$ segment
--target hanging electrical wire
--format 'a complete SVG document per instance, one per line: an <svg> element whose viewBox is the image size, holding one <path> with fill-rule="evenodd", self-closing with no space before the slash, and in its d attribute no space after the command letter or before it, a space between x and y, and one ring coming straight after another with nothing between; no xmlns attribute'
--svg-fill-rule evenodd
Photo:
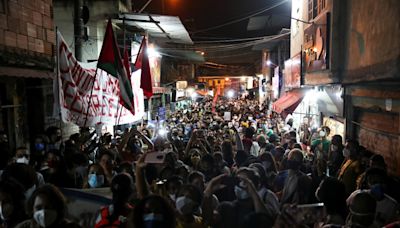
<svg viewBox="0 0 400 228"><path fill-rule="evenodd" d="M234 49L243 48L260 44L280 38L286 36L290 34L290 32L285 33L276 35L266 36L256 38L256 40L245 41L238 43L229 44L211 45L197 45L193 47L173 48L162 48L162 50L167 50L165 51L172 50L197 50L201 49L209 52L214 50L217 51L224 51L220 49Z"/></svg>

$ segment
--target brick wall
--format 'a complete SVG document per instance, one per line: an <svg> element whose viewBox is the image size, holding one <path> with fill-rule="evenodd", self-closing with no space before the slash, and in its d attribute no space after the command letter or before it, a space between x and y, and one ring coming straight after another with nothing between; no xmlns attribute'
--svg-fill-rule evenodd
<svg viewBox="0 0 400 228"><path fill-rule="evenodd" d="M52 8L52 0L4 0L2 4L4 5L3 11L0 11L0 46L7 54L16 58L20 55L36 58L52 59L54 47L56 41L53 21Z"/></svg>

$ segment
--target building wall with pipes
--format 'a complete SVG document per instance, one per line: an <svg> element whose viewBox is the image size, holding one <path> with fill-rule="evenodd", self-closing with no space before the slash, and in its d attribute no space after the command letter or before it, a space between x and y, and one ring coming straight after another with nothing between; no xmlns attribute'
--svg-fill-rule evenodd
<svg viewBox="0 0 400 228"><path fill-rule="evenodd" d="M44 119L47 103L44 93L44 89L48 87L52 88L52 80L54 76L54 55L55 35L51 0L23 1L15 1L8 0L4 1L0 1L0 131L5 131L9 139L10 150L14 151L16 147L24 146L29 147L35 136L36 135L44 132Z"/></svg>

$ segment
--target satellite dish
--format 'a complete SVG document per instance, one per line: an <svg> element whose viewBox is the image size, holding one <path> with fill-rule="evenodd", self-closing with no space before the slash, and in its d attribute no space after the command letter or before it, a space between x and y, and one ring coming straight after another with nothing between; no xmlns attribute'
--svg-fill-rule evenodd
<svg viewBox="0 0 400 228"><path fill-rule="evenodd" d="M90 17L89 8L85 5L83 6L82 7L82 13L81 17L83 21L84 24L88 24L86 23L88 22Z"/></svg>

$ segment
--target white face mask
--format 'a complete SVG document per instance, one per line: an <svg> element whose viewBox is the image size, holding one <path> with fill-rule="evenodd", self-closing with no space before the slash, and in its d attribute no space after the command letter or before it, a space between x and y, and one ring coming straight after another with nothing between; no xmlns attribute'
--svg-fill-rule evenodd
<svg viewBox="0 0 400 228"><path fill-rule="evenodd" d="M176 207L180 214L185 215L189 215L193 213L195 208L196 204L194 201L189 198L188 198L185 196L181 196L176 199Z"/></svg>
<svg viewBox="0 0 400 228"><path fill-rule="evenodd" d="M170 199L175 202L176 198L176 194L169 194Z"/></svg>
<svg viewBox="0 0 400 228"><path fill-rule="evenodd" d="M320 131L319 133L320 137L325 137L326 136L326 132L324 131Z"/></svg>
<svg viewBox="0 0 400 228"><path fill-rule="evenodd" d="M57 217L57 212L54 210L47 209L43 209L35 212L33 216L34 220L41 226L39 227L47 227L51 225L56 221Z"/></svg>
<svg viewBox="0 0 400 228"><path fill-rule="evenodd" d="M344 149L343 150L343 156L346 158L350 156L350 150L346 148Z"/></svg>
<svg viewBox="0 0 400 228"><path fill-rule="evenodd" d="M25 158L27 157L22 157L17 159L16 158L16 163L29 164L29 159Z"/></svg>

